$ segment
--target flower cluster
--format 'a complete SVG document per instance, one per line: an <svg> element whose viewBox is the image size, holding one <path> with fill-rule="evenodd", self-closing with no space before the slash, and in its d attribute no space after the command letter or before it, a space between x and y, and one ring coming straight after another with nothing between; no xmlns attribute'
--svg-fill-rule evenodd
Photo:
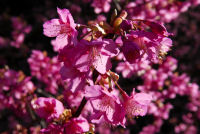
<svg viewBox="0 0 200 134"><path fill-rule="evenodd" d="M198 57L199 39L198 34L199 7L194 8L192 12L190 7L197 6L200 2L199 0L139 0L132 1L124 0L87 0L59 1L59 7L55 1L44 0L41 4L35 1L22 3L25 8L17 9L12 8L13 6L22 5L20 1L13 3L9 6L4 6L9 2L2 2L2 15L0 15L0 76L0 133L5 134L11 133L16 134L95 134L124 134L137 133L141 134L170 133L198 134L200 130L198 126L200 125L200 92L198 84L199 64ZM180 13L188 11L187 10L191 11L183 14L177 19ZM185 73L184 71L190 68L192 71ZM172 46L172 35L175 42ZM57 8L64 5L65 9ZM166 21L171 23L165 25ZM33 7L29 8L32 3ZM187 58L187 62L183 61Z"/></svg>
<svg viewBox="0 0 200 134"><path fill-rule="evenodd" d="M31 99L30 95L33 94L33 93L35 89L34 84L30 81L30 77L26 77L23 72L19 71L19 72L14 71L14 70L3 68L4 69L0 69L0 82L1 80L0 87L0 110L10 109L12 111L18 116L24 116L24 118L30 118L30 116L28 112L26 107L29 102Z"/></svg>
<svg viewBox="0 0 200 134"><path fill-rule="evenodd" d="M66 109L64 109L63 103L53 98L47 98L41 97L36 100L32 102L33 109L34 109L39 117L44 118L48 123L52 122L53 121L58 123L56 124L49 124L47 128L41 130L40 132L44 134L56 133L63 134L71 134L88 132L90 127L89 124L85 118L81 117L75 118L71 118L71 111Z"/></svg>
<svg viewBox="0 0 200 134"><path fill-rule="evenodd" d="M172 103L166 100L168 99L173 100L178 98L180 96L185 97L183 96L188 96L189 101L186 101L185 109L188 109L188 114L182 116L182 118L183 122L174 122L178 124L180 124L175 127L175 131L176 133L180 133L184 131L188 131L190 133L194 132L195 134L197 131L197 126L195 126L195 120L194 116L198 116L198 112L200 104L198 101L200 96L199 86L195 83L190 83L190 79L189 78L186 74L178 75L175 71L177 67L177 61L173 58L168 56L164 63L160 66L158 70L152 69L146 70L145 74L143 75L144 83L143 85L137 86L139 90L147 92L153 96L153 100L149 106L149 109L148 114L153 114L156 123L159 119L159 126L157 122L155 125L149 125L143 128L142 133L141 131L142 134L151 130L153 134L154 133L159 132L164 121L165 120L169 119L169 114L172 109L177 107L173 107ZM195 112L195 115L193 115L193 112ZM173 117L176 118L178 117Z"/></svg>
<svg viewBox="0 0 200 134"><path fill-rule="evenodd" d="M129 17L136 19L144 19L157 20L161 22L169 22L178 17L180 13L187 11L189 7L198 5L200 2L199 0L188 0L182 1L170 0L172 1L164 0L150 0L152 1L146 0L140 0L142 1L137 0L136 1L128 3L126 6L126 10L127 10L130 16Z"/></svg>
<svg viewBox="0 0 200 134"><path fill-rule="evenodd" d="M79 35L75 28L81 28L80 24L75 24L71 15L67 9L61 9L57 8L59 19L53 19L44 23L44 35L51 37L56 37L56 45L60 45L58 60L64 63L64 64L60 71L63 80L65 80L68 84L67 90L75 94L80 91L84 91L84 96L83 100L85 99L90 102L92 109L90 120L93 122L99 122L102 118L113 125L120 125L125 127L125 114L129 117L140 116L138 115L144 116L147 111L147 107L152 99L151 96L145 93L135 93L134 90L130 98L125 91L118 86L117 81L119 76L110 70L112 66L111 59L117 56L121 51L125 56L124 60L131 63L141 59L144 56L148 57L144 60L152 61L152 57L158 57L158 52L166 50L160 49L164 46L169 47L171 44L170 39L165 36L170 35L163 26L157 23L151 21L137 20L141 23L141 26L136 22L130 20L126 20L126 13L124 10L119 17L114 18L112 26L104 22L95 22L88 26L81 26L88 28L88 33ZM64 112L60 108L58 112L49 114L45 114L46 111L50 112L54 112L57 110L49 107L57 107L56 102L43 102L39 103L40 99L38 99L35 103L34 107L37 107L38 115L48 120L50 120L53 116L54 120L58 118L58 114ZM105 37L110 34L114 34L122 39L123 44L118 45L112 38ZM115 85L119 87L120 92L117 96L115 92ZM151 50L149 49L154 49L156 53L146 52ZM153 32L147 32L146 28L150 28ZM96 72L97 78L93 77ZM120 93L122 95L121 100L119 97ZM44 107L45 111L39 109ZM42 106L44 105L53 105L51 106Z"/></svg>
<svg viewBox="0 0 200 134"><path fill-rule="evenodd" d="M45 84L44 86L46 91L51 93L53 94L57 94L58 90L66 85L61 79L61 77L59 73L61 66L62 65L58 62L57 57L55 57L51 58L47 56L47 52L42 52L38 50L33 50L31 55L29 59L28 60L29 66L30 64L31 74L32 76L37 78L37 80L38 80ZM42 85L41 87L43 87ZM39 88L39 85L38 86Z"/></svg>

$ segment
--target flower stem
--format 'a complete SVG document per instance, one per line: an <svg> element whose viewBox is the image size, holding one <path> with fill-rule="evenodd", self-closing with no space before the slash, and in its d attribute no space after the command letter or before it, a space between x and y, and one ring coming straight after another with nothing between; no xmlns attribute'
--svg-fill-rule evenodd
<svg viewBox="0 0 200 134"><path fill-rule="evenodd" d="M82 39L92 32L92 30L89 31L80 37L80 41Z"/></svg>
<svg viewBox="0 0 200 134"><path fill-rule="evenodd" d="M36 92L46 97L52 97L53 98L55 96L51 94L43 91L43 90L39 88L35 90L37 91Z"/></svg>
<svg viewBox="0 0 200 134"><path fill-rule="evenodd" d="M123 93L124 91L115 80L114 82L115 84L120 91L121 92Z"/></svg>

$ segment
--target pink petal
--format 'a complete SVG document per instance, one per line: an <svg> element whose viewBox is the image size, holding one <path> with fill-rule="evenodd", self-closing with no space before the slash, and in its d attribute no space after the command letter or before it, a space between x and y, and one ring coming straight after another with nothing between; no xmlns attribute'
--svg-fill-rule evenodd
<svg viewBox="0 0 200 134"><path fill-rule="evenodd" d="M148 94L144 93L138 93L134 95L134 99L140 104L143 105L149 105L149 104L152 100L152 96Z"/></svg>
<svg viewBox="0 0 200 134"><path fill-rule="evenodd" d="M43 25L43 31L44 35L48 36L49 37L55 37L60 33L61 27L58 19L53 19L49 21L46 21Z"/></svg>
<svg viewBox="0 0 200 134"><path fill-rule="evenodd" d="M101 51L101 53L105 54L109 56L113 57L119 54L119 50L116 44L114 44L116 43L112 41L114 40L112 40L106 39L108 40L103 40L104 44L103 43L104 46Z"/></svg>
<svg viewBox="0 0 200 134"><path fill-rule="evenodd" d="M102 118L103 120L103 115L102 117L103 113L99 112L94 112L94 114L90 116L90 119L92 123L96 123L97 124L101 123Z"/></svg>
<svg viewBox="0 0 200 134"><path fill-rule="evenodd" d="M164 38L163 39L160 43L167 46L171 46L172 44L172 40L169 38L166 37Z"/></svg>
<svg viewBox="0 0 200 134"><path fill-rule="evenodd" d="M78 59L77 60L75 64L76 68L81 72L85 72L89 71L89 69L91 64L89 58L90 60L89 54L83 54L85 55L80 55L82 56Z"/></svg>
<svg viewBox="0 0 200 134"><path fill-rule="evenodd" d="M89 130L89 124L85 118L82 118L79 117L79 119L76 119L80 121L76 121L79 123L79 127L83 130L80 131L84 132L88 132Z"/></svg>
<svg viewBox="0 0 200 134"><path fill-rule="evenodd" d="M74 21L72 16L68 9L63 9L57 8L57 11L59 15L59 17L63 23L71 23L69 24L73 27L75 27Z"/></svg>
<svg viewBox="0 0 200 134"><path fill-rule="evenodd" d="M84 85L85 85L85 81L79 77L77 77L73 79L72 82L70 90L74 93L75 91L83 89Z"/></svg>
<svg viewBox="0 0 200 134"><path fill-rule="evenodd" d="M85 89L85 97L88 98L97 97L101 95L103 93L99 92L103 89L101 88L103 87L96 85L92 86L86 86Z"/></svg>
<svg viewBox="0 0 200 134"><path fill-rule="evenodd" d="M77 118L73 118L66 123L65 125L65 129L67 134L79 134L89 131L89 124L85 118L81 117Z"/></svg>
<svg viewBox="0 0 200 134"><path fill-rule="evenodd" d="M56 39L52 40L51 41L51 45L52 45L55 52L58 52L59 50L64 48L65 47L60 44L57 44L56 41Z"/></svg>
<svg viewBox="0 0 200 134"><path fill-rule="evenodd" d="M109 12L110 8L110 4L108 3L106 3L103 8L104 12L107 12L105 13Z"/></svg>
<svg viewBox="0 0 200 134"><path fill-rule="evenodd" d="M63 80L67 80L66 79L75 77L76 73L74 69L72 68L63 66L60 71L61 76Z"/></svg>
<svg viewBox="0 0 200 134"><path fill-rule="evenodd" d="M100 8L95 8L95 10L94 10L96 14L98 14L103 10Z"/></svg>
<svg viewBox="0 0 200 134"><path fill-rule="evenodd" d="M110 122L114 122L113 121L115 117L113 117L113 116L115 112L115 108L110 106L108 106L106 112L106 116L105 116Z"/></svg>
<svg viewBox="0 0 200 134"><path fill-rule="evenodd" d="M113 124L118 125L122 125L124 128L125 126L124 127L126 120L125 116L126 112L124 108L125 107L120 106L122 105L116 104L115 107L115 112L113 116L114 117L113 122Z"/></svg>
<svg viewBox="0 0 200 134"><path fill-rule="evenodd" d="M102 74L105 74L110 68L111 70L112 65L110 61L109 56L99 55L95 57L97 58L96 59L93 63L93 65L98 72Z"/></svg>
<svg viewBox="0 0 200 134"><path fill-rule="evenodd" d="M64 108L63 104L59 101L53 98L51 98L39 97L38 99L34 101L33 106L33 107L35 111L41 118L45 118L48 121L53 120L51 119L57 118L61 115L59 114L62 114L64 110Z"/></svg>
<svg viewBox="0 0 200 134"><path fill-rule="evenodd" d="M68 45L68 35L65 33L61 34L59 34L56 38L56 44L59 44L59 46L63 47L67 45Z"/></svg>

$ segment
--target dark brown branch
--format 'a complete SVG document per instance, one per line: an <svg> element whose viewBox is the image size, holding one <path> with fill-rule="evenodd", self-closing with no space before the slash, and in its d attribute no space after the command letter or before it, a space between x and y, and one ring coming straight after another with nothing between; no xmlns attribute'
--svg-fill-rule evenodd
<svg viewBox="0 0 200 134"><path fill-rule="evenodd" d="M83 109L87 102L86 98L84 97L81 102L81 103L78 108L76 112L74 113L73 117L78 117L81 113Z"/></svg>

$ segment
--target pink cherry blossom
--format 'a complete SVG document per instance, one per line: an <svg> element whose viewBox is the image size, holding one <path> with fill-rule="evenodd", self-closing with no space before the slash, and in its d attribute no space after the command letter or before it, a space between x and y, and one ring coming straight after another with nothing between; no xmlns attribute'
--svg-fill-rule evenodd
<svg viewBox="0 0 200 134"><path fill-rule="evenodd" d="M114 125L120 125L124 126L125 120L125 111L117 96L116 96L111 92L109 92L101 87L102 86L95 85L93 86L89 86L85 87L86 92L85 94L86 98L90 101L91 104L95 113L91 118L93 120L98 120L103 116L106 121Z"/></svg>
<svg viewBox="0 0 200 134"><path fill-rule="evenodd" d="M72 66L74 67L81 72L88 72L90 69L90 67L94 67L99 73L104 74L111 68L111 65L110 58L118 54L118 50L119 51L115 43L111 40L104 40L98 39L100 40L94 40L90 42L86 41L87 40L82 40L75 46L70 46L66 47L60 51L59 56L60 61L64 61L64 64L67 66ZM74 56L73 57L71 56L72 52Z"/></svg>
<svg viewBox="0 0 200 134"><path fill-rule="evenodd" d="M175 19L179 16L179 14L188 10L188 8L194 5L200 4L200 1L198 0L177 1L171 1L171 2L164 0L151 0L153 1L145 0L137 0L139 1L130 2L126 5L126 9L129 15L129 18L136 19L152 20L156 20L160 22L169 22Z"/></svg>
<svg viewBox="0 0 200 134"><path fill-rule="evenodd" d="M58 117L63 113L64 109L64 108L63 104L59 101L53 98L51 98L39 97L38 99L32 102L32 106L39 117L43 118L50 122L51 121L54 119L60 118Z"/></svg>
<svg viewBox="0 0 200 134"><path fill-rule="evenodd" d="M88 132L89 130L89 124L88 122L85 118L81 117L77 117L79 118L74 118L70 119L67 123L64 124L65 134L74 134Z"/></svg>
<svg viewBox="0 0 200 134"><path fill-rule="evenodd" d="M82 72L88 71L91 66L93 66L99 73L104 74L111 68L111 65L110 58L118 54L118 49L114 42L111 40L104 40L98 39L100 40L94 40L90 42L84 41L80 42L86 50L80 57L76 62L75 65L79 71L80 70Z"/></svg>
<svg viewBox="0 0 200 134"><path fill-rule="evenodd" d="M142 61L138 61L132 64L130 64L130 63L126 61L127 62L120 62L116 68L116 70L119 74L121 71L123 78L129 78L135 74L139 75L139 76L143 74L144 72L145 74L145 70L150 68L149 62L150 63L148 60L140 60Z"/></svg>
<svg viewBox="0 0 200 134"><path fill-rule="evenodd" d="M71 42L76 43L77 33L76 28L75 30L76 24L74 23L73 16L72 18L71 14L68 9L63 9L57 8L57 11L59 15L59 19L54 19L47 21L43 24L44 35L48 36L49 37L56 37L56 42L57 49L60 48L60 49L69 44L71 44Z"/></svg>
<svg viewBox="0 0 200 134"><path fill-rule="evenodd" d="M83 117L80 117L76 118L72 118L63 124L54 124L52 123L47 126L48 127L41 130L40 129L40 133L45 134L75 134L84 133L89 131L89 125L88 121L84 118Z"/></svg>
<svg viewBox="0 0 200 134"><path fill-rule="evenodd" d="M154 134L160 131L161 125L162 127L163 121L160 119L155 119L155 121L153 123L146 126L144 126L142 130L139 134Z"/></svg>
<svg viewBox="0 0 200 134"><path fill-rule="evenodd" d="M172 45L172 40L166 37L161 36L158 34L151 32L147 32L142 30L142 31L137 30L135 31L131 31L129 35L128 33L127 36L129 42L134 42L131 44L135 44L135 49L132 48L135 52L131 54L130 52L130 56L126 56L126 50L124 56L127 57L132 57L132 59L138 59L142 56L145 57L143 56L147 55L147 60L153 61L154 62L158 62L158 60L161 53L161 56L165 54L169 51L169 49ZM131 60L130 60L131 62L133 61Z"/></svg>
<svg viewBox="0 0 200 134"><path fill-rule="evenodd" d="M123 105L126 110L126 115L127 113L128 117L136 116L141 115L139 116L144 116L147 112L148 105L149 105L152 99L152 96L148 94L144 93L134 93L134 91L133 91L130 97L126 94L125 93L123 97L124 99L124 103Z"/></svg>

